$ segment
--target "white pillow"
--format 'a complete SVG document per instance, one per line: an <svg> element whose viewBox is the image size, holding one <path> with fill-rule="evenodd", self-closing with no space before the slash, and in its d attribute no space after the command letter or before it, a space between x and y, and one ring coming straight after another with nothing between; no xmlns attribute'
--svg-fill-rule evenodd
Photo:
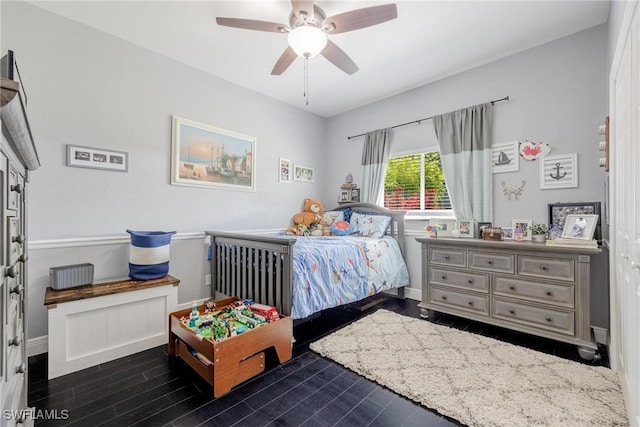
<svg viewBox="0 0 640 427"><path fill-rule="evenodd" d="M353 235L360 235L365 237L382 238L386 233L392 218L386 215L376 215L357 212L352 212L350 223L353 228Z"/></svg>

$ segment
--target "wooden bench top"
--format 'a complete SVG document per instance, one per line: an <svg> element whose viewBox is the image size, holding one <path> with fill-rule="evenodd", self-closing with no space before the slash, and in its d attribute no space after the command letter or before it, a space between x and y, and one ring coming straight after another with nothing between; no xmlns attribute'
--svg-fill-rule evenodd
<svg viewBox="0 0 640 427"><path fill-rule="evenodd" d="M126 292L155 287L169 285L178 286L181 281L169 275L163 278L144 281L138 281L129 279L86 285L69 289L57 290L47 287L45 296L44 305L50 308L54 308L57 304L61 303Z"/></svg>

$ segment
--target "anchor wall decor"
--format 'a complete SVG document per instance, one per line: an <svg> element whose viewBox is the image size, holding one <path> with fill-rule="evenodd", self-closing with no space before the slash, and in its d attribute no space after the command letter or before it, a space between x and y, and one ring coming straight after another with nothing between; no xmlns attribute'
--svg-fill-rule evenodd
<svg viewBox="0 0 640 427"><path fill-rule="evenodd" d="M540 159L540 189L549 189L572 188L578 187L578 170L577 153L572 153L563 155L549 156Z"/></svg>

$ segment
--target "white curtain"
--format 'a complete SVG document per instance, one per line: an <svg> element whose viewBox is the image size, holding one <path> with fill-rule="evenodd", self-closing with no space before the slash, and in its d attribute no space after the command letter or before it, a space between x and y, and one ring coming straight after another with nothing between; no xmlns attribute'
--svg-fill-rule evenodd
<svg viewBox="0 0 640 427"><path fill-rule="evenodd" d="M453 210L457 219L462 220L473 220L477 222L493 222L493 199L492 195L493 183L491 146L492 142L492 126L493 106L491 102L432 117L441 152L442 166Z"/></svg>
<svg viewBox="0 0 640 427"><path fill-rule="evenodd" d="M361 201L379 205L383 205L384 189L384 181L389 157L391 130L390 128L385 128L366 133L361 162L363 167L362 172L363 181L361 191Z"/></svg>

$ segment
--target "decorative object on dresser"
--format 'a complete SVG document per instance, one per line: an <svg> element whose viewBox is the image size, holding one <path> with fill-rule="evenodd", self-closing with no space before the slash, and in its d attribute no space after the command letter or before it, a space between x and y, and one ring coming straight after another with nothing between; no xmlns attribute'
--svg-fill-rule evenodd
<svg viewBox="0 0 640 427"><path fill-rule="evenodd" d="M182 118L173 115L172 120L172 148L171 171L171 185L178 185L248 191L255 191L256 138L249 136Z"/></svg>
<svg viewBox="0 0 640 427"><path fill-rule="evenodd" d="M547 226L546 224L539 223L535 223L531 226L532 240L538 242L543 242L546 240Z"/></svg>
<svg viewBox="0 0 640 427"><path fill-rule="evenodd" d="M514 238L514 231L513 227L502 227L502 239L505 240L513 240Z"/></svg>
<svg viewBox="0 0 640 427"><path fill-rule="evenodd" d="M471 220L461 220L457 221L457 229L460 233L460 237L471 238L475 237L474 236L474 228L473 221Z"/></svg>
<svg viewBox="0 0 640 427"><path fill-rule="evenodd" d="M597 348L591 329L590 310L590 268L591 256L601 253L599 248L565 247L556 247L527 242L443 239L434 240L417 238L422 245L422 301L419 305L425 317L437 312L443 312L576 345L581 357L589 360L595 356Z"/></svg>
<svg viewBox="0 0 640 427"><path fill-rule="evenodd" d="M484 229L489 228L492 226L492 222L477 222L476 224L476 228L475 237L478 238L483 238L483 235Z"/></svg>
<svg viewBox="0 0 640 427"><path fill-rule="evenodd" d="M531 241L531 232L532 220L528 219L513 219L512 222L514 240L521 241Z"/></svg>
<svg viewBox="0 0 640 427"><path fill-rule="evenodd" d="M484 227L483 229L481 238L487 240L502 240L503 232L503 228L501 227Z"/></svg>
<svg viewBox="0 0 640 427"><path fill-rule="evenodd" d="M26 92L19 77L18 69L13 52L9 51L1 60L0 99L0 116L2 124L2 140L0 144L0 179L2 196L0 200L2 248L0 261L3 266L0 282L0 403L5 416L9 413L17 414L14 420L6 420L9 425L26 422L28 404L28 390L27 330L28 284L28 258L27 213L29 177L31 172L39 168L40 163L29 124L26 108Z"/></svg>
<svg viewBox="0 0 640 427"><path fill-rule="evenodd" d="M599 216L596 225L593 238L600 241L602 237L601 228L601 221L600 217L601 211L601 202L565 202L559 203L548 204L548 222L551 226L556 225L562 230L565 224L567 216L571 214L578 215L582 215L586 214Z"/></svg>
<svg viewBox="0 0 640 427"><path fill-rule="evenodd" d="M566 216L566 219L561 237L565 239L592 240L599 216L598 215L580 214L571 214Z"/></svg>

